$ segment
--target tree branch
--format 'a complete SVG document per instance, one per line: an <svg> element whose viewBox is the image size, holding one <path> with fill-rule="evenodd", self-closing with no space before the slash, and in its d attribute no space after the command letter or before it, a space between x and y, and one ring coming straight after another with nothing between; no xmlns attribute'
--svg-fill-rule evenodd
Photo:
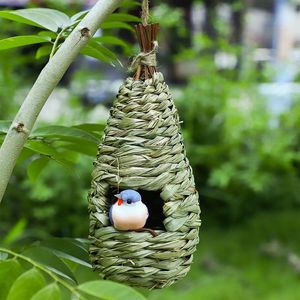
<svg viewBox="0 0 300 300"><path fill-rule="evenodd" d="M28 94L18 112L7 134L0 150L0 202L1 202L16 162L31 131L41 110L52 92L72 62L76 57L80 51L87 43L90 38L94 34L106 17L110 15L119 5L122 0L99 0L90 11L76 27L43 69Z"/></svg>

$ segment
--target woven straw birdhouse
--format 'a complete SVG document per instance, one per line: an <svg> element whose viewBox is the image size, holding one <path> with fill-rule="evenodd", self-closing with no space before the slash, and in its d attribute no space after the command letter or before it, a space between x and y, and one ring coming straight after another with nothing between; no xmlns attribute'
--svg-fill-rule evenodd
<svg viewBox="0 0 300 300"><path fill-rule="evenodd" d="M133 75L125 80L121 87L111 110L103 138L99 146L92 176L92 185L89 197L90 227L90 254L93 266L103 278L125 283L134 286L150 288L162 288L170 285L188 273L198 241L198 230L200 225L198 197L191 168L187 158L180 129L179 117L167 84L164 80L163 74L156 71L156 37L159 24L141 25L135 26L142 51L133 62ZM114 194L125 189L134 189L140 193L149 210L149 217L146 226L156 231L157 236L153 237L149 232L117 231L110 222L108 215Z"/></svg>

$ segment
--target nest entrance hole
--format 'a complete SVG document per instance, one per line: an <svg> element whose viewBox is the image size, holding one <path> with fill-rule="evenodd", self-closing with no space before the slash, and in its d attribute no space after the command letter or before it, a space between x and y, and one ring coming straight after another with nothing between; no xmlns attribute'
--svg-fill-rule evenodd
<svg viewBox="0 0 300 300"><path fill-rule="evenodd" d="M149 214L149 216L145 225L145 228L149 228L159 230L165 230L165 228L163 222L165 218L163 211L163 207L164 203L163 199L160 196L160 191L150 191L142 190L138 189L137 192L139 192L142 198L142 202L147 206ZM120 189L118 192L118 189L114 187L110 187L109 191L108 192L109 207L114 204L117 200L117 198L113 195L120 193L121 191L126 189L127 188Z"/></svg>

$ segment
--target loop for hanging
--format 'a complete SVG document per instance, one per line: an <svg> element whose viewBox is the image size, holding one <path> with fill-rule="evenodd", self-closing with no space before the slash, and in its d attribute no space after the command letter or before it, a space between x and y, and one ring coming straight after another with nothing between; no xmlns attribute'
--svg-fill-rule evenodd
<svg viewBox="0 0 300 300"><path fill-rule="evenodd" d="M156 59L156 55L158 48L157 35L159 28L159 23L149 24L145 26L142 24L135 25L136 34L140 45L141 51L134 59L129 69L129 73L134 73L133 76L135 80L141 80L151 78L156 70L157 63Z"/></svg>
<svg viewBox="0 0 300 300"><path fill-rule="evenodd" d="M148 24L149 14L149 0L142 0L142 11L141 16L142 24L135 25L136 34L140 45L141 51L133 60L129 68L129 72L133 75L134 80L146 80L153 77L153 74L157 71L156 68L157 66L156 55L158 47L157 39L157 35L159 28L159 23L152 24Z"/></svg>
<svg viewBox="0 0 300 300"><path fill-rule="evenodd" d="M140 52L133 60L130 67L129 68L129 72L131 73L135 73L140 65L144 66L153 67L155 68L157 65L156 55L158 48L158 43L157 41L153 41L153 49L149 52Z"/></svg>

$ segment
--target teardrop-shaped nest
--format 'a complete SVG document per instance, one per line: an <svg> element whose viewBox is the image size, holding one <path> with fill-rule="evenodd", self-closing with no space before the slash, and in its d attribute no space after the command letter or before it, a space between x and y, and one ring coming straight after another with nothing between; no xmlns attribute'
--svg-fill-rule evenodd
<svg viewBox="0 0 300 300"><path fill-rule="evenodd" d="M125 82L120 88L117 98L111 110L104 136L99 146L97 158L94 164L92 186L89 196L90 228L90 237L91 242L90 255L94 268L100 272L101 277L135 286L150 288L160 288L168 286L186 275L192 262L192 255L196 249L198 241L198 230L200 225L198 195L195 186L192 170L187 159L181 133L178 114L167 85L161 73L157 72L152 78L144 81L137 81L130 77ZM128 188L146 191L155 191L163 201L162 209L164 217L162 221L163 227L155 230L159 236L153 237L148 232L120 231L110 225L108 214L112 199L112 190L122 190Z"/></svg>

